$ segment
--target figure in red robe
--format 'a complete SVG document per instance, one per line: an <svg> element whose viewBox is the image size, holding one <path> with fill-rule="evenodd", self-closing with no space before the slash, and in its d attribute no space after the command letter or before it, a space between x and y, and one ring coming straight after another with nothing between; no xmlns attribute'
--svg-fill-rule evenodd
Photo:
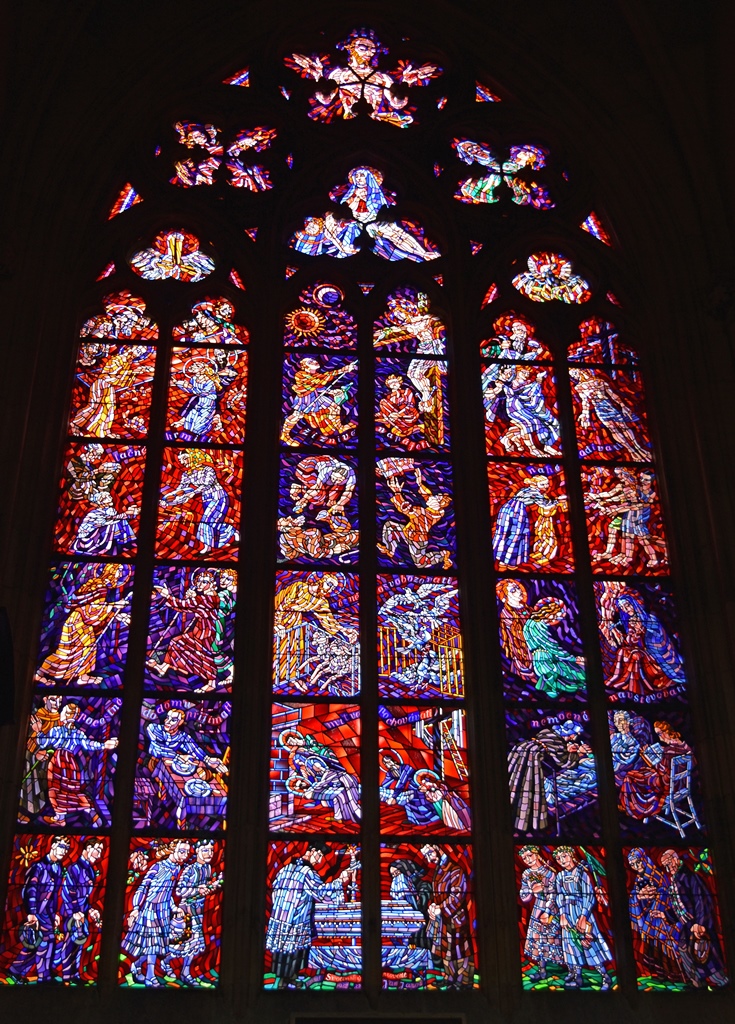
<svg viewBox="0 0 735 1024"><path fill-rule="evenodd" d="M665 721L656 721L653 726L661 745L660 759L655 759L654 754L655 748L648 748L639 750L641 758L646 762L643 767L630 770L625 776L620 787L619 806L628 815L639 820L646 820L659 814L664 810L669 792L673 758L682 755L691 755L691 749L678 732Z"/></svg>
<svg viewBox="0 0 735 1024"><path fill-rule="evenodd" d="M380 400L377 420L378 424L388 435L388 441L409 450L417 450L427 447L414 392L408 387L403 386L404 381L397 373L386 377L385 384L388 390L386 395ZM419 439L414 439L417 434Z"/></svg>
<svg viewBox="0 0 735 1024"><path fill-rule="evenodd" d="M180 613L182 618L182 630L169 641L162 661L153 656L147 660L147 666L163 678L170 670L185 677L198 676L203 684L194 692L204 692L216 689L217 676L213 648L215 639L220 601L213 572L204 570L194 575L193 584L182 599L176 598L165 585L154 588L168 606Z"/></svg>

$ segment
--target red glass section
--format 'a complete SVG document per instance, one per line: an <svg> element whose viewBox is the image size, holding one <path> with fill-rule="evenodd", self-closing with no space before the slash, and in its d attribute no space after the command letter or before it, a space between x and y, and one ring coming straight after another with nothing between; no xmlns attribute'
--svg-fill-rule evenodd
<svg viewBox="0 0 735 1024"><path fill-rule="evenodd" d="M598 574L614 574L621 575L638 574L659 576L669 573L668 552L655 473L650 468L633 470L623 467L582 468L582 481L587 519L587 529L594 572Z"/></svg>
<svg viewBox="0 0 735 1024"><path fill-rule="evenodd" d="M582 367L569 369L579 456L584 459L603 459L647 462L652 459L652 449L647 427L643 384L640 375L636 371L619 369L610 371Z"/></svg>
<svg viewBox="0 0 735 1024"><path fill-rule="evenodd" d="M6 904L0 943L0 984L19 985L40 982L62 982L68 985L89 985L96 984L101 941L102 914L108 867L109 841L107 837L88 835L64 835L19 833L14 840Z"/></svg>
<svg viewBox="0 0 735 1024"><path fill-rule="evenodd" d="M329 991L360 988L362 979L361 922L362 918L360 849L356 845L315 840L277 841L269 843L266 885L266 909L267 923L265 941L264 985L265 989L287 989L304 988ZM294 922L303 921L298 933L293 932Z"/></svg>
<svg viewBox="0 0 735 1024"><path fill-rule="evenodd" d="M164 448L162 479L156 542L156 555L160 558L202 558L221 561L234 559L239 541L240 497L242 485L242 452L209 448Z"/></svg>
<svg viewBox="0 0 735 1024"><path fill-rule="evenodd" d="M75 373L75 382L72 393L69 428L70 434L82 437L139 439L147 436L152 385L155 366L155 349L141 345L121 345L109 344L95 340L81 342Z"/></svg>
<svg viewBox="0 0 735 1024"><path fill-rule="evenodd" d="M465 713L462 709L449 705L418 706L414 705L388 705L379 707L379 737L381 776L381 834L468 835L471 828L471 820L466 743Z"/></svg>
<svg viewBox="0 0 735 1024"><path fill-rule="evenodd" d="M273 714L269 809L270 829L276 832L335 834L359 832L361 816L360 795L360 709L356 705L277 703L273 705Z"/></svg>
<svg viewBox="0 0 735 1024"><path fill-rule="evenodd" d="M165 437L169 440L223 444L242 444L244 439L247 398L247 352L224 349L193 347L174 348L171 359L168 406Z"/></svg>
<svg viewBox="0 0 735 1024"><path fill-rule="evenodd" d="M391 990L463 990L478 988L476 925L472 847L433 841L427 838L425 843L387 843L381 845L380 857L383 988Z"/></svg>
<svg viewBox="0 0 735 1024"><path fill-rule="evenodd" d="M634 951L638 977L638 989L645 991L680 991L706 988L716 990L728 984L715 872L710 851L702 847L673 848L661 846L624 848Z"/></svg>
<svg viewBox="0 0 735 1024"><path fill-rule="evenodd" d="M128 878L124 906L122 944L118 981L120 985L175 988L190 987L210 988L218 986L219 977L225 842L220 839L206 839L134 837L131 841L128 860Z"/></svg>
<svg viewBox="0 0 735 1024"><path fill-rule="evenodd" d="M55 527L55 549L61 553L104 556L135 555L136 535L142 495L145 449L134 446L71 442L64 453L61 491Z"/></svg>
<svg viewBox="0 0 735 1024"><path fill-rule="evenodd" d="M579 990L606 991L616 987L615 965L604 849L597 846L527 845L516 849L516 874L519 893L518 910L523 982L524 990L543 991Z"/></svg>
<svg viewBox="0 0 735 1024"><path fill-rule="evenodd" d="M565 486L561 465L555 464L528 464L492 462L488 466L488 476L491 514L493 522L492 535L496 568L500 571L514 570L556 572L572 572L574 565Z"/></svg>

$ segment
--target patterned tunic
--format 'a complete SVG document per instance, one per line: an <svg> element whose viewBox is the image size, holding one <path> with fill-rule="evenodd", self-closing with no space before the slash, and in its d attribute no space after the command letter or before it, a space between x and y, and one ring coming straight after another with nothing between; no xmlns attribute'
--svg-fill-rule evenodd
<svg viewBox="0 0 735 1024"><path fill-rule="evenodd" d="M612 959L612 955L594 915L595 897L592 877L586 866L578 862L571 870L562 869L556 874L555 885L556 899L560 913L566 920L561 927L564 960L569 968L581 968L585 966L601 969ZM582 916L588 922L584 933L579 931L577 925Z"/></svg>
<svg viewBox="0 0 735 1024"><path fill-rule="evenodd" d="M562 964L564 960L561 941L561 929L555 891L555 873L549 865L543 864L538 867L528 868L523 872L519 894L523 903L534 900L527 929L524 953L529 960L537 963L548 962ZM537 883L543 883L543 892L533 892L532 886ZM548 915L550 919L546 922L541 920L543 915Z"/></svg>
<svg viewBox="0 0 735 1024"><path fill-rule="evenodd" d="M189 959L205 951L206 947L203 925L205 901L206 897L199 892L199 887L206 884L210 881L212 873L211 865L195 862L185 866L180 875L176 887L176 894L181 903L182 909L187 909L191 916L191 936L176 947L176 955Z"/></svg>
<svg viewBox="0 0 735 1024"><path fill-rule="evenodd" d="M133 896L133 905L139 912L136 919L123 939L122 947L132 957L155 956L162 957L169 953L169 936L173 914L177 908L173 896L181 865L169 858L151 865Z"/></svg>

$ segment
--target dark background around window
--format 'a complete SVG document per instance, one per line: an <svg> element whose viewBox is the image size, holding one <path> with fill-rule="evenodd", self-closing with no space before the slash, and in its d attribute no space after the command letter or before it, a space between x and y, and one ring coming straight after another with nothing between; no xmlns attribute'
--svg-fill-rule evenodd
<svg viewBox="0 0 735 1024"><path fill-rule="evenodd" d="M97 304L90 284L110 258L109 239L132 240L126 214L106 226L106 214L120 188L149 162L157 133L177 117L217 116L197 105L205 85L269 54L273 89L282 81L281 52L324 27L328 40L359 24L386 26L447 53L458 71L465 61L485 70L519 105L518 139L539 137L574 169L580 203L607 215L621 244L610 258L634 343L642 350L665 476L675 572L693 683L700 755L731 968L733 959L735 776L732 753L735 696L731 642L735 545L733 539L732 341L735 313L733 277L732 97L735 73L728 51L735 17L721 5L651 2L647 4L533 0L523 6L436 2L423 5L263 3L110 3L71 0L61 8L36 0L12 10L6 41L3 189L7 216L0 243L0 286L3 298L2 447L2 571L0 603L9 610L16 650L16 723L0 729L0 836L12 832L20 749L23 744L59 465L78 323ZM119 992L108 977L96 991L30 989L0 993L6 1013L56 1019L177 1020L186 1012L203 1020L288 1021L294 1014L421 1019L461 1013L470 1019L560 1020L580 1013L617 1021L683 1021L706 1011L725 1020L735 1005L732 993L666 995L520 994L510 834L488 827L506 819L504 757L497 723L477 719L475 729L486 749L475 763L475 792L485 788L480 769L496 779L481 802L476 852L480 882L482 995L385 993L377 998L259 992L260 963L242 964L243 951L260 943L265 816L262 796L241 784L233 808L225 923L228 930L221 992ZM283 282L262 277L255 286L248 281L247 305L256 299L264 322L276 325ZM264 599L254 594L246 607L255 634L267 613L272 564L263 562ZM275 437L250 435L252 456L275 465ZM478 402L476 376L458 366L457 398ZM485 625L470 612L469 629L478 637L475 679L490 668L479 638ZM243 776L257 786L262 739L258 736ZM318 200L339 178L331 173L311 193ZM473 318L473 310L452 308L453 320ZM0 858L4 878L10 843L5 839ZM297 208L283 218L295 223L305 210Z"/></svg>

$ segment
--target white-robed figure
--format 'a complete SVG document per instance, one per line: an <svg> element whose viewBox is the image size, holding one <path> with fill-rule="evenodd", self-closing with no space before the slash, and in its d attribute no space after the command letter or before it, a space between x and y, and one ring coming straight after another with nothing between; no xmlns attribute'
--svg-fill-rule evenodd
<svg viewBox="0 0 735 1024"><path fill-rule="evenodd" d="M532 903L524 948L524 956L537 967L530 975L530 979L535 982L547 978L547 963L564 964L562 948L559 910L556 902L555 885L556 873L542 857L538 846L527 845L520 848L519 855L526 867L522 874L519 895L522 903Z"/></svg>
<svg viewBox="0 0 735 1024"><path fill-rule="evenodd" d="M314 842L301 856L297 856L278 871L272 884L272 907L266 934L266 949L271 953L273 973L275 977L274 987L280 988L295 987L297 975L308 966L309 951L316 933L315 920L316 903L344 903L344 885L351 877L351 869L345 869L334 881L325 881L315 869L328 851L326 844Z"/></svg>
<svg viewBox="0 0 735 1024"><path fill-rule="evenodd" d="M586 966L599 972L601 980L601 991L610 989L612 980L604 965L613 960L612 954L596 919L594 910L597 897L592 876L587 866L579 861L573 848L567 845L555 848L553 855L560 867L555 880L556 901L560 915L562 950L568 973L564 988L579 988L583 985L582 968Z"/></svg>
<svg viewBox="0 0 735 1024"><path fill-rule="evenodd" d="M183 865L189 857L191 847L189 840L180 840L160 846L156 854L161 858L148 868L140 884L133 895L132 908L127 919L127 932L123 939L122 948L133 960L132 971L134 982L151 987L160 987L165 983L156 973L156 963L159 958L165 971L170 970L170 935L172 922L175 917L184 917L184 912L177 904L174 897L177 882Z"/></svg>
<svg viewBox="0 0 735 1024"><path fill-rule="evenodd" d="M232 540L239 542L239 533L226 519L231 504L227 492L218 479L212 455L201 449L183 449L178 454L178 460L184 471L178 486L162 495L161 502L165 505L180 505L188 502L198 495L202 498L202 511L196 525L196 537L202 547L202 553L226 547Z"/></svg>
<svg viewBox="0 0 735 1024"><path fill-rule="evenodd" d="M221 886L221 876L213 876L211 864L214 852L213 840L203 839L194 844L196 859L183 868L176 884L176 895L180 902L179 906L190 919L190 935L170 949L169 957L182 957L181 980L190 985L198 985L206 978L192 976L191 967L194 958L205 951L207 946L204 934L204 915L206 898Z"/></svg>

